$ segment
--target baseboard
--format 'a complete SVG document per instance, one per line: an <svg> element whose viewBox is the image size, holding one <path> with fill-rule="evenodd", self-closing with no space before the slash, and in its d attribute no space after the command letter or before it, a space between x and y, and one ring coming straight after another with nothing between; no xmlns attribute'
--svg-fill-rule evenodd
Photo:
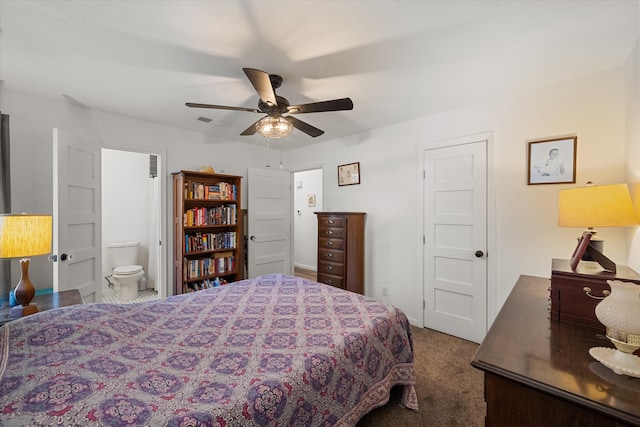
<svg viewBox="0 0 640 427"><path fill-rule="evenodd" d="M312 266L300 264L298 263L294 263L294 268L299 268L315 272L317 272L317 268L316 266Z"/></svg>

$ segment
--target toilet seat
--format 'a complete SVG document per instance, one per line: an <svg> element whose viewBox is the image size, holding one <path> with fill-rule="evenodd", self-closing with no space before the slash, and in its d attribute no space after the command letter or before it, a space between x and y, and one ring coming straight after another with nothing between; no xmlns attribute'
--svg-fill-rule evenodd
<svg viewBox="0 0 640 427"><path fill-rule="evenodd" d="M125 266L121 266L117 267L113 270L113 275L116 276L123 277L132 276L139 273L143 271L143 267L140 265L129 265Z"/></svg>

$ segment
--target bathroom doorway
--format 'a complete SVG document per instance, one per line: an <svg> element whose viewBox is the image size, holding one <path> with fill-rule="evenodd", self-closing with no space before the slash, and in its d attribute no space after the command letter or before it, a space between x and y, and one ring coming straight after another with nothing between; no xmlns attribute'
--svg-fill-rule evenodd
<svg viewBox="0 0 640 427"><path fill-rule="evenodd" d="M112 303L133 303L153 300L165 297L162 269L162 257L161 234L163 205L160 177L160 164L161 154L108 148L101 148L102 173L102 263L104 280L102 286L103 302ZM144 268L144 277L140 279L137 297L126 301L119 298L117 282L111 277L111 272L116 266L112 265L109 249L110 244L128 242L139 241L137 263Z"/></svg>

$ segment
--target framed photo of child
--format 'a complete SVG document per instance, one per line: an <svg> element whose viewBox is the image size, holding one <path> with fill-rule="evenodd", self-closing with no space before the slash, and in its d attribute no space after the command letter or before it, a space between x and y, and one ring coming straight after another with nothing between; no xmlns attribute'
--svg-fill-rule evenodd
<svg viewBox="0 0 640 427"><path fill-rule="evenodd" d="M528 143L528 185L546 184L576 183L576 159L577 137L570 137L532 141Z"/></svg>

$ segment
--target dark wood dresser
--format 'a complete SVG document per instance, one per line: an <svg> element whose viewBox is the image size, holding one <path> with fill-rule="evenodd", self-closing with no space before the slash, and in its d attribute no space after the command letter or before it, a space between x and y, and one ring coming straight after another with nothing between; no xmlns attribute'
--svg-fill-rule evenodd
<svg viewBox="0 0 640 427"><path fill-rule="evenodd" d="M316 212L318 220L318 236L317 281L357 293L364 294L364 233L365 213L359 212Z"/></svg>
<svg viewBox="0 0 640 427"><path fill-rule="evenodd" d="M549 279L529 276L521 276L475 355L471 364L485 373L486 426L564 426L587 427L620 426L640 426L640 379L615 374L590 356L588 352L591 347L614 347L609 341L594 328L549 319Z"/></svg>

